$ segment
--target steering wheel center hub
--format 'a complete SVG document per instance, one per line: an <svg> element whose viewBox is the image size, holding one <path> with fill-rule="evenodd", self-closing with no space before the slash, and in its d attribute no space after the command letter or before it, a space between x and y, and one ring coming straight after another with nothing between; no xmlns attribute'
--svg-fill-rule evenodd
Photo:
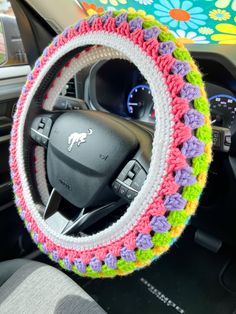
<svg viewBox="0 0 236 314"><path fill-rule="evenodd" d="M47 165L48 177L51 185L69 201L76 206L82 208L93 204L97 197L129 156L137 149L138 143L134 134L127 128L117 122L117 119L113 120L106 114L97 112L85 111L71 112L62 114L56 121L53 126L51 131L47 157Z"/></svg>

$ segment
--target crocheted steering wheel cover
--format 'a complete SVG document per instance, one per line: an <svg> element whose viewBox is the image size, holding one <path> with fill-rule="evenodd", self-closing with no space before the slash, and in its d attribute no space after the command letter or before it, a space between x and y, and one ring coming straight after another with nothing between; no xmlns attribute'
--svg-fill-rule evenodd
<svg viewBox="0 0 236 314"><path fill-rule="evenodd" d="M79 22L75 26L67 28L63 33L55 38L37 61L25 84L18 102L11 135L10 156L10 164L17 208L32 238L42 252L48 254L50 258L67 270L71 270L82 276L97 277L111 277L128 274L149 264L166 252L182 233L191 216L195 212L201 192L206 183L208 167L211 160L212 137L210 120L209 105L201 75L189 53L167 28L156 21L149 21L137 14L127 14L124 10L104 13ZM156 128L153 143L152 158L148 175L143 187L126 212L115 224L103 231L91 236L79 238L56 234L41 217L40 212L48 198L43 147L35 147L35 175L42 204L38 204L31 193L25 171L25 161L23 157L23 137L26 115L32 104L32 100L40 83L58 59L77 47L94 45L73 57L58 73L48 92L42 105L46 109L53 109L53 104L64 83L78 71L97 60L115 58L126 58L133 62L144 76L151 88L156 114Z"/></svg>

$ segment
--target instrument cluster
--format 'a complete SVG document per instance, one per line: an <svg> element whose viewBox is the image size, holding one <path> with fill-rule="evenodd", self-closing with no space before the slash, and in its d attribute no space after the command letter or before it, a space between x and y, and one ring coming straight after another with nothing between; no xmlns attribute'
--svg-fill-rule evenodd
<svg viewBox="0 0 236 314"><path fill-rule="evenodd" d="M132 119L149 123L154 123L155 119L155 113L151 91L145 79L134 65L128 61L119 59L115 60L103 61L93 66L90 72L89 78L89 102L92 109L110 112L125 117L123 118ZM206 88L211 108L212 122L213 125L229 128L234 124L236 116L236 97L231 91L215 83L206 81Z"/></svg>

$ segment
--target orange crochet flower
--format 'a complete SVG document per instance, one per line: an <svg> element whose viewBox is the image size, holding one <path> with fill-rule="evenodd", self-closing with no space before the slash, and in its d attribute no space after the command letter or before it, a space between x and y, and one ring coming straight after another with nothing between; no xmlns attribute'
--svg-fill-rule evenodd
<svg viewBox="0 0 236 314"><path fill-rule="evenodd" d="M94 4L90 4L85 2L82 2L82 4L84 8L88 14L90 16L94 14L100 14L104 12L104 8L102 7L98 7Z"/></svg>

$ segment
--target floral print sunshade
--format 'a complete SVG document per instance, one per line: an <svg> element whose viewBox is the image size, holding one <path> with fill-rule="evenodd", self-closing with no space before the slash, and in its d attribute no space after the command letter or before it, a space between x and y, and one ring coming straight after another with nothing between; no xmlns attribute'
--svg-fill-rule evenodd
<svg viewBox="0 0 236 314"><path fill-rule="evenodd" d="M188 44L236 44L236 0L186 0L182 1L178 0L86 0L86 2L81 2L89 15L98 14L103 12L106 10L119 10L123 9L128 10L129 13L137 13L137 12L147 19L152 20L156 18L162 23L168 25L170 29L176 37L180 38L183 43Z"/></svg>

